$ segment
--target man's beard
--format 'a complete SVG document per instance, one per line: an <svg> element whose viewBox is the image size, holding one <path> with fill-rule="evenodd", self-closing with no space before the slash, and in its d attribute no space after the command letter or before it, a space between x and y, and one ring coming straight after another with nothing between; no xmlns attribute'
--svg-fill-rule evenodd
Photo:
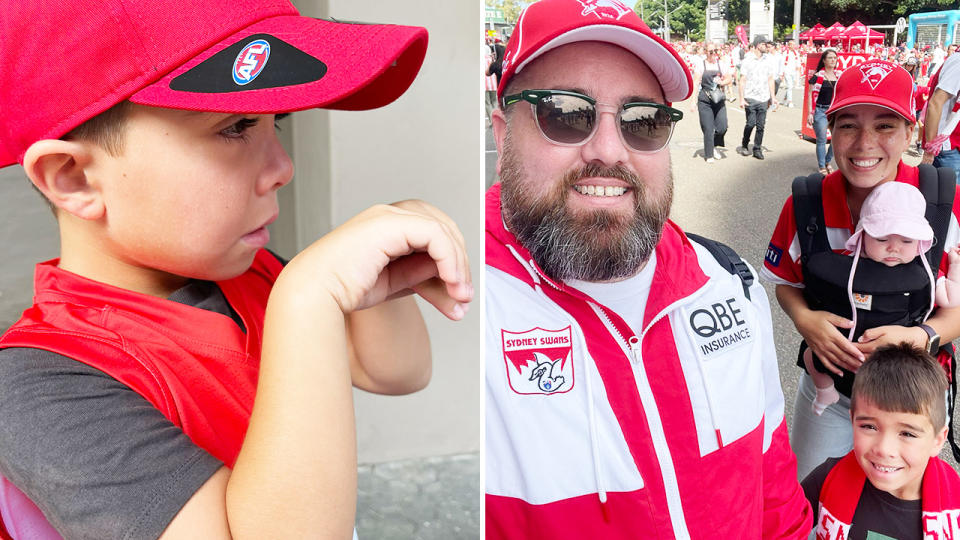
<svg viewBox="0 0 960 540"><path fill-rule="evenodd" d="M618 281L635 275L647 261L658 243L672 203L673 185L672 172L667 169L663 195L649 202L649 189L640 178L621 166L609 168L593 164L567 173L545 197L531 196L525 188L530 182L525 183L519 157L513 152L508 135L500 171L502 212L508 227L547 275L558 280L574 279L592 282ZM633 193L635 205L632 215L625 215L600 209L591 211L572 211L566 207L569 191L579 180L592 177L614 178L627 182Z"/></svg>

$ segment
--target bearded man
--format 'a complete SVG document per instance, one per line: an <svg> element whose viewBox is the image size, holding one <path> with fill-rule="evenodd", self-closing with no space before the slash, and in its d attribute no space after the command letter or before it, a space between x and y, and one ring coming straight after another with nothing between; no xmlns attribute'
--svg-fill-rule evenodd
<svg viewBox="0 0 960 540"><path fill-rule="evenodd" d="M540 0L524 10L507 47L493 122L501 181L486 196L486 538L604 538L807 538L812 516L796 478L796 460L789 447L767 298L762 288L728 272L703 246L690 242L678 226L668 220L673 190L668 143L680 112L669 105L690 96L692 80L680 57L620 1Z"/></svg>

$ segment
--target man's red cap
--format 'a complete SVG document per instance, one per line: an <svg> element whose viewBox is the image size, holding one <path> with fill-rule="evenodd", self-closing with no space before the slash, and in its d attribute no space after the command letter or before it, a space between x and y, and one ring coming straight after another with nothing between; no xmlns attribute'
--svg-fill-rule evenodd
<svg viewBox="0 0 960 540"><path fill-rule="evenodd" d="M428 43L425 28L330 21L300 16L289 0L74 0L67 2L43 0L8 0L0 17L0 104L0 168L21 161L28 146L41 139L58 139L75 127L124 100L150 106L224 113L280 113L319 107L357 111L390 104L410 86L422 63Z"/></svg>
<svg viewBox="0 0 960 540"><path fill-rule="evenodd" d="M829 119L838 111L849 106L866 104L880 106L891 110L911 122L915 121L915 103L913 89L913 80L909 73L897 64L881 60L868 60L844 71L836 83L833 102L826 114Z"/></svg>
<svg viewBox="0 0 960 540"><path fill-rule="evenodd" d="M521 14L506 47L497 97L502 98L510 78L539 56L562 45L585 41L596 41L614 44L630 51L642 60L651 70L658 80L667 102L682 101L692 93L692 76L678 53L659 37L655 35L633 10L618 0L541 0L528 6Z"/></svg>

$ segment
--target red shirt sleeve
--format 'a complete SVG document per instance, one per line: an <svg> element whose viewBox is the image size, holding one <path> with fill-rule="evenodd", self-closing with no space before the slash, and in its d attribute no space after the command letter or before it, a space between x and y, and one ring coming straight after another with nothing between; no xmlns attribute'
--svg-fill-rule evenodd
<svg viewBox="0 0 960 540"><path fill-rule="evenodd" d="M794 260L790 253L790 247L793 243L796 236L796 221L793 209L792 195L786 201L782 209L766 252L764 259L764 268L778 277L786 281L799 284L803 282L802 271L798 260Z"/></svg>

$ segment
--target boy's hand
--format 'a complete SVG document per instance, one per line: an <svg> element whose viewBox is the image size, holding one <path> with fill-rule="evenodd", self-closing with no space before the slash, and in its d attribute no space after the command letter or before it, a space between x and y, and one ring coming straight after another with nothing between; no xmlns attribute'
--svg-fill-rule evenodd
<svg viewBox="0 0 960 540"><path fill-rule="evenodd" d="M345 314L370 307L389 299L416 292L450 319L459 320L466 312L473 293L469 267L462 235L454 222L440 210L422 201L410 200L387 205L378 205L363 211L315 242L290 262L284 272L310 290L318 285L331 295Z"/></svg>

